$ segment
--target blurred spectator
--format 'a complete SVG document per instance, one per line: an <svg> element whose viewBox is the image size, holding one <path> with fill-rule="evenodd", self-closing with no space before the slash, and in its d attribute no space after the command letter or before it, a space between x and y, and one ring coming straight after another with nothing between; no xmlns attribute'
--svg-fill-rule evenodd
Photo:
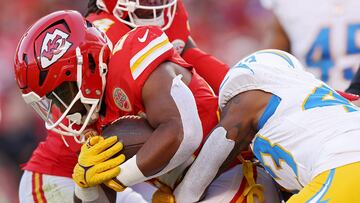
<svg viewBox="0 0 360 203"><path fill-rule="evenodd" d="M263 9L259 1L257 0L228 0L224 1L212 0L201 1L191 0L184 0L184 2L188 12L192 36L200 48L209 53L212 54L231 66L237 62L243 57L260 48L263 44L262 40L265 39L266 31L271 21L271 13Z"/></svg>
<svg viewBox="0 0 360 203"><path fill-rule="evenodd" d="M269 9L274 13L275 17L272 23L272 28L268 33L272 38L269 43L268 47L281 49L290 52L300 60L304 65L306 70L312 73L318 78L322 80L334 88L343 91L348 87L358 68L360 61L360 47L359 43L360 37L359 33L360 29L360 16L357 11L360 6L360 1L356 0L351 0L343 1L339 0L329 1L325 0L321 1L301 0L262 0L263 6Z"/></svg>

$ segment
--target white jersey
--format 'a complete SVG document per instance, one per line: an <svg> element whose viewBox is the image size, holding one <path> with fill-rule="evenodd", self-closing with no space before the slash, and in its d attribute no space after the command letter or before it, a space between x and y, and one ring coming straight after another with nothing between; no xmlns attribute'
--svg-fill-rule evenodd
<svg viewBox="0 0 360 203"><path fill-rule="evenodd" d="M274 94L258 123L258 131L251 144L254 153L266 169L280 185L289 190L299 190L317 175L324 171L351 163L360 161L360 109L338 94L321 81L315 78L312 74L305 71L297 59L288 53L277 50L261 50L247 57L234 66L225 77L220 89L219 98L219 104L222 109L230 99L239 93L250 90L261 90Z"/></svg>
<svg viewBox="0 0 360 203"><path fill-rule="evenodd" d="M345 90L349 85L360 64L360 17L359 12L360 4L360 0L261 0L264 7L271 9L277 17L288 36L291 46L291 53L295 55L306 67L307 71L313 73L317 78L322 80L334 88L340 90Z"/></svg>

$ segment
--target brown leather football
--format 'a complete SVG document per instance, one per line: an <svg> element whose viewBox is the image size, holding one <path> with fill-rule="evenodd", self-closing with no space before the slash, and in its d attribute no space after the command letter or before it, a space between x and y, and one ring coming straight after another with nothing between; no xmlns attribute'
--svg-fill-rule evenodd
<svg viewBox="0 0 360 203"><path fill-rule="evenodd" d="M123 150L120 153L124 154L127 160L128 159L135 155L137 152L148 139L152 135L153 129L149 124L146 119L138 116L125 116L127 117L122 117L105 128L102 135L106 138L112 136L117 136L124 146Z"/></svg>

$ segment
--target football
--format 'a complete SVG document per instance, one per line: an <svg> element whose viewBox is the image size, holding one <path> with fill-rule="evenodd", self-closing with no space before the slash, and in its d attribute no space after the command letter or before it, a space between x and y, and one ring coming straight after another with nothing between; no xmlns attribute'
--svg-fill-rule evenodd
<svg viewBox="0 0 360 203"><path fill-rule="evenodd" d="M141 117L137 116L126 116L122 117L115 121L110 125L105 128L102 135L106 138L112 136L117 136L119 140L123 143L124 148L120 153L124 154L127 159L133 157L151 135L153 131L153 129L147 121L147 120Z"/></svg>

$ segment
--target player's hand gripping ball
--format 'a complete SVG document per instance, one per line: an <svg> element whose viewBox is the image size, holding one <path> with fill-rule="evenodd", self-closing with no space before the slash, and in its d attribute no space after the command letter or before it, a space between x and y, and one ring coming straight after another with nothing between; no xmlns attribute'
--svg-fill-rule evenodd
<svg viewBox="0 0 360 203"><path fill-rule="evenodd" d="M122 154L114 156L122 150L123 146L121 142L118 142L118 138L114 136L105 139L99 136L96 136L91 138L81 147L81 151L78 158L78 162L75 167L73 171L72 177L76 184L84 188L95 186L102 183L106 182L119 175L120 171L119 165L124 162L125 156Z"/></svg>
<svg viewBox="0 0 360 203"><path fill-rule="evenodd" d="M133 157L143 145L150 137L152 135L153 129L147 121L147 120L138 116L124 116L115 121L108 126L103 130L102 136L106 138L107 137L116 136L121 143L123 143L124 147L120 152L125 155L126 159ZM115 178L111 179L111 180L104 182L105 185L114 190L118 192L123 191L126 187L122 183Z"/></svg>

